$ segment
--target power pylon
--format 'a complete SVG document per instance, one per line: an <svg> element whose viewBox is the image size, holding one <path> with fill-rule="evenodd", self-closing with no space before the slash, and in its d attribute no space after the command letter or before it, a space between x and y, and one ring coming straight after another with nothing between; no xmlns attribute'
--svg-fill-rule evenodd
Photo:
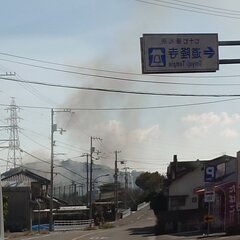
<svg viewBox="0 0 240 240"><path fill-rule="evenodd" d="M16 105L15 100L13 97L10 106L5 110L10 111L10 117L6 120L8 120L8 127L7 127L10 132L8 150L7 165L6 170L8 170L13 167L14 169L18 164L22 165L22 160L20 148L19 133L20 127L18 126L18 122L20 119L18 116L18 111L20 111L20 108Z"/></svg>

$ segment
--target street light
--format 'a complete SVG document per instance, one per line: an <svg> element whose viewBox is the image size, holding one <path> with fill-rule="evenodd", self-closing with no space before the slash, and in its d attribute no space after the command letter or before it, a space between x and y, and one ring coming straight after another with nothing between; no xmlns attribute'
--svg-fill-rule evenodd
<svg viewBox="0 0 240 240"><path fill-rule="evenodd" d="M97 179L103 177L110 176L110 174L103 174L105 175L101 175L97 177L93 180L93 183L96 182Z"/></svg>

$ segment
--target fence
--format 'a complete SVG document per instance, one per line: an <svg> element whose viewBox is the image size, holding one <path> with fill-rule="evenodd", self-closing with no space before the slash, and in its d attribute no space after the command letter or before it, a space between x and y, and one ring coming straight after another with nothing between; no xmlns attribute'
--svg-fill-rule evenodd
<svg viewBox="0 0 240 240"><path fill-rule="evenodd" d="M91 222L93 225L94 221L93 219L88 219L90 220L55 220L54 223L54 230L57 231L62 231L75 230L84 229L84 228L89 226Z"/></svg>
<svg viewBox="0 0 240 240"><path fill-rule="evenodd" d="M131 215L131 209L130 208L123 211L122 212L122 218L124 218Z"/></svg>
<svg viewBox="0 0 240 240"><path fill-rule="evenodd" d="M144 208L150 204L148 203L144 202L140 204L137 206L137 211L138 211Z"/></svg>

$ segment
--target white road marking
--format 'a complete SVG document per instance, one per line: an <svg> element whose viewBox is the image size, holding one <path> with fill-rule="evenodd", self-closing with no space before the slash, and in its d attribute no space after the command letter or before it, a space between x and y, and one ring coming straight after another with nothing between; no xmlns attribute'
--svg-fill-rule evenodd
<svg viewBox="0 0 240 240"><path fill-rule="evenodd" d="M73 238L72 240L77 240L90 235L93 235L95 233L90 233L83 235Z"/></svg>
<svg viewBox="0 0 240 240"><path fill-rule="evenodd" d="M92 232L90 233L76 237L71 239L72 240L78 240L84 237L96 234L96 232ZM99 237L91 237L88 239L102 239ZM109 237L105 238L101 238L103 239L107 239ZM104 232L102 231L98 233Z"/></svg>
<svg viewBox="0 0 240 240"><path fill-rule="evenodd" d="M89 239L94 240L98 240L99 239L100 240L109 239L109 237L92 237Z"/></svg>
<svg viewBox="0 0 240 240"><path fill-rule="evenodd" d="M150 240L155 240L156 238L156 236L151 236L146 239Z"/></svg>
<svg viewBox="0 0 240 240"><path fill-rule="evenodd" d="M44 238L49 236L52 234L46 234L48 235L43 235L41 236L37 235L32 237L26 238L26 240L30 240L38 238Z"/></svg>

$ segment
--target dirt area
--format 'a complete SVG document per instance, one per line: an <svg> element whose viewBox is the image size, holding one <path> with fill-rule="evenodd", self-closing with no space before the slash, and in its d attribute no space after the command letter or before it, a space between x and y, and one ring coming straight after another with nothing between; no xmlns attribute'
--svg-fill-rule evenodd
<svg viewBox="0 0 240 240"><path fill-rule="evenodd" d="M23 231L25 232L5 232L4 238L9 240L11 239L15 239L25 236L30 236L40 234L46 234L49 232L47 231L39 231L41 232L35 231L31 231L33 232L27 231Z"/></svg>

